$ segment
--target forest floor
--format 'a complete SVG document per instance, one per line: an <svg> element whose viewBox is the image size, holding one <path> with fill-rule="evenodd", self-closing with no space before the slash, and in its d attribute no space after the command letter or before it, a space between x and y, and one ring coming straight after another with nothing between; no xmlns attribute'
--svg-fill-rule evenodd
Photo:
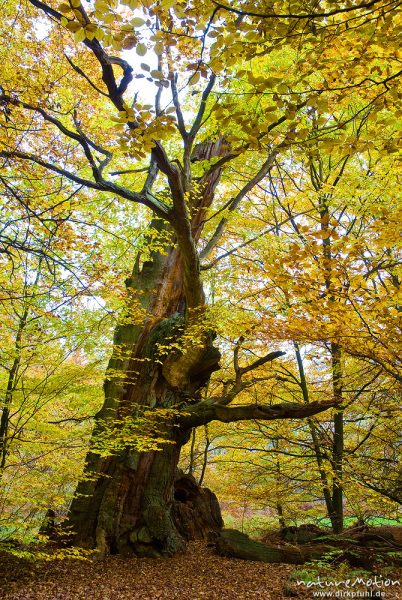
<svg viewBox="0 0 402 600"><path fill-rule="evenodd" d="M317 589L295 588L295 581L292 587L295 593L290 594L289 575L297 569L291 565L254 562L216 556L203 542L192 542L186 554L164 559L127 558L112 556L104 560L75 560L69 559L33 562L2 554L0 558L0 599L5 600L205 600L244 600L248 599L271 600L286 600L291 596L301 600L312 600ZM332 598L384 598L388 600L402 600L402 587L394 587L381 592L385 595L343 596L333 594Z"/></svg>

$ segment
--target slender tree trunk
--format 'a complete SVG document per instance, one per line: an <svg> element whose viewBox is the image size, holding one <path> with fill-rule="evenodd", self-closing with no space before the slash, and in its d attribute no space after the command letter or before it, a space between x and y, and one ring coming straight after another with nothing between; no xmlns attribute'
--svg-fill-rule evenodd
<svg viewBox="0 0 402 600"><path fill-rule="evenodd" d="M332 498L333 510L333 517L332 521L334 534L342 532L344 523L343 508L343 463L344 441L344 414L342 410L336 410L334 417L333 457L333 466L334 472ZM332 370L332 379L334 396L340 404L342 398L342 380L341 349L335 344L331 344Z"/></svg>
<svg viewBox="0 0 402 600"><path fill-rule="evenodd" d="M195 452L196 432L196 428L193 428L191 434L191 441L190 454L189 461L188 474L193 476L195 464L195 455L194 457Z"/></svg>
<svg viewBox="0 0 402 600"><path fill-rule="evenodd" d="M281 469L281 464L279 459L279 455L278 453L275 465L276 466L275 471L276 502L275 507L277 511L278 516L278 520L280 527L286 527L286 522L284 516L283 504L282 502L283 480ZM280 449L279 439L273 439L273 446L277 453Z"/></svg>
<svg viewBox="0 0 402 600"><path fill-rule="evenodd" d="M203 459L201 472L200 477L198 483L199 486L201 486L204 480L206 470L208 462L208 453L210 445L210 440L208 430L208 426L206 425L204 426L205 436L205 443L203 455Z"/></svg>
<svg viewBox="0 0 402 600"><path fill-rule="evenodd" d="M25 282L24 287L22 312L19 316L18 325L14 345L14 358L8 373L7 384L4 397L4 401L1 405L2 413L0 421L0 479L2 478L3 472L6 466L9 442L10 442L9 430L10 422L10 408L13 402L15 392L18 381L19 371L21 367L21 363L23 350L23 337L29 320L30 310L29 300L34 298L36 289L41 273L42 258L39 258L34 282L29 285L28 280L28 272L25 273ZM32 270L29 274L32 277Z"/></svg>
<svg viewBox="0 0 402 600"><path fill-rule="evenodd" d="M342 478L344 437L343 428L343 413L342 409L337 409L334 418L334 432L332 454L333 480L332 495L332 503L333 509L331 521L334 533L340 533L343 529L343 489ZM319 203L320 220L321 229L325 236L323 239L323 268L325 285L330 302L335 304L336 296L334 285L333 260L331 242L331 236L329 227L330 215L328 205L328 200L326 196L320 196ZM342 404L343 391L342 356L341 349L336 342L331 341L330 351L331 357L331 367L333 398L338 406ZM320 181L323 181L321 160L319 164Z"/></svg>
<svg viewBox="0 0 402 600"><path fill-rule="evenodd" d="M3 404L2 405L2 413L0 421L0 479L6 465L8 448L8 435L9 425L10 407L12 403L19 369L21 362L21 354L22 350L21 346L23 333L26 326L28 315L28 308L25 307L19 321L18 327L15 340L15 356L8 374L7 385Z"/></svg>
<svg viewBox="0 0 402 600"><path fill-rule="evenodd" d="M330 485L327 474L325 470L322 451L315 424L313 419L307 419L318 469L322 485L322 489L328 516L331 520L333 527L335 526L334 513L334 508L331 494ZM300 384L304 401L307 405L310 401L308 386L304 368L303 360L301 354L299 345L295 342L294 345L300 380Z"/></svg>
<svg viewBox="0 0 402 600"><path fill-rule="evenodd" d="M277 510L279 526L282 527L286 527L286 522L284 516L283 507L281 503L279 502L277 502L276 506L276 510Z"/></svg>

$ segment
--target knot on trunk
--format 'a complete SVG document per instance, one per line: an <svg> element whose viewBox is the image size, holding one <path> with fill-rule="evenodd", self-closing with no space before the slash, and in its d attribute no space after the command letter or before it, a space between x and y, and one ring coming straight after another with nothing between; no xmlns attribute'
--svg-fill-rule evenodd
<svg viewBox="0 0 402 600"><path fill-rule="evenodd" d="M150 337L150 343L149 354L151 358L155 358L162 363L162 375L172 389L193 395L207 383L212 372L220 368L219 362L221 355L219 351L213 344L216 334L212 331L203 331L201 327L199 333L195 331L194 338L186 331L184 317L177 312L170 317L163 320L155 327Z"/></svg>
<svg viewBox="0 0 402 600"><path fill-rule="evenodd" d="M183 352L179 351L170 355L163 364L162 372L166 380L173 389L178 390L187 390L193 393L205 386L212 372L220 369L219 361L221 356L219 350L211 345L203 346L194 346L185 348Z"/></svg>

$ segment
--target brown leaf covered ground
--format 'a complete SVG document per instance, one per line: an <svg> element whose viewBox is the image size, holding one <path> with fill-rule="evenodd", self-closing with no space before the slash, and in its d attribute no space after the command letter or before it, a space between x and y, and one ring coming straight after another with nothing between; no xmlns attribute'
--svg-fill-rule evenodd
<svg viewBox="0 0 402 600"><path fill-rule="evenodd" d="M194 600L244 600L248 599L271 600L284 600L289 598L287 578L295 568L290 565L276 565L218 557L202 543L192 543L187 554L167 559L143 559L112 556L102 561L59 560L31 563L6 555L0 556L0 597L5 600ZM395 589L384 597L388 600L398 600L402 595ZM296 597L302 600L314 598L311 591L299 592Z"/></svg>

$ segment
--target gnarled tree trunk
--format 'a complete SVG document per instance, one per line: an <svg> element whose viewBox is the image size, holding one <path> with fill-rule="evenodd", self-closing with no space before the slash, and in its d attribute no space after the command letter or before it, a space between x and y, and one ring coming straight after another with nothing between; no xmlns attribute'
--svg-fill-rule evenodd
<svg viewBox="0 0 402 600"><path fill-rule="evenodd" d="M101 552L134 552L139 555L173 554L184 548L183 540L173 521L172 508L174 497L173 485L181 448L189 439L191 428L168 422L162 427L166 443L158 450L140 452L129 447L117 454L103 458L91 452L87 457L86 480L80 483L70 511L69 523L76 533L75 540L78 544L96 545ZM119 329L115 339L116 349L109 366L110 371L119 373L105 382L105 403L98 415L94 435L101 433L104 427L127 416L135 417L145 408L161 409L177 408L189 400L196 400L204 383L212 371L218 367L219 352L212 347L212 339L206 336L202 347L197 350L197 361L192 361L190 372L184 377L185 367L182 371L184 383L176 386L169 380L170 366L176 364L170 353L163 363L158 352L158 344L167 346L177 334L184 321L183 313L179 312L182 296L175 287L177 283L170 273L177 273L180 269L172 260L176 252L173 248L167 255L162 273L166 278L156 284L159 292L154 301L153 314L139 329L134 325L127 325ZM160 298L170 278L171 284L170 305L166 302L162 313ZM119 374L123 369L125 374L124 380ZM141 275L149 268L144 265Z"/></svg>
<svg viewBox="0 0 402 600"><path fill-rule="evenodd" d="M205 322L204 298L195 244L202 230L204 212L211 202L221 171L217 168L201 182L202 196L191 220L187 218L182 198L181 175L167 159L161 149L155 155L161 169L169 170L170 184L175 201L175 213L170 222L155 218L152 224L173 240L164 253L153 253L151 259L140 266L138 258L131 277L127 279L128 303L122 324L116 329L113 355L110 361L104 386L105 402L95 419L94 440L109 427L127 417L141 416L144 410L175 409L198 402L203 388L213 371L219 368L220 353L213 346L213 333ZM79 484L71 506L68 521L75 543L98 548L101 553L128 552L149 556L174 554L184 548L184 541L174 522L172 512L174 490L173 485L181 448L188 440L192 425L176 421L164 425L163 435L166 441L158 451L140 452L129 447L119 453L103 458L91 450L86 458L85 477ZM197 160L218 156L224 151L223 139L197 146ZM181 348L160 352L161 347L168 348L192 327L197 330L196 338L184 340Z"/></svg>
<svg viewBox="0 0 402 600"><path fill-rule="evenodd" d="M236 396L252 383L251 371L280 356L284 352L271 352L243 368L239 364L237 347L234 363L235 378L227 382L222 396L202 399L202 392L213 371L219 368L220 353L213 345L214 335L207 317L198 254L196 245L203 227L206 211L211 204L221 172L220 167L213 165L197 182L196 190L193 195L190 173L191 138L187 138L182 170L168 159L162 146L156 141L149 178L156 164L167 177L172 198L172 207L156 208L164 216L154 221L153 225L172 237L165 253L155 254L140 266L138 259L131 276L126 282L128 290L127 311L115 334L113 355L110 361L104 388L106 401L95 419L94 440L109 427L115 427L118 436L118 424L128 418L142 417L145 409L153 411L157 419L159 409L174 409L174 419L163 426L164 443L158 451L138 452L129 444L121 451L105 458L96 454L93 446L87 457L84 480L79 484L70 511L69 522L76 544L97 546L101 554L109 552L131 552L145 556L171 555L183 549L186 544L173 518L174 480L181 447L188 441L191 429L216 419L225 422L250 419L300 418L321 412L334 404L328 403L229 406ZM209 159L224 155L227 149L223 139L195 146L193 160ZM238 201L267 174L275 153L267 159L251 183L245 185L237 197ZM219 239L220 227L207 245L212 249Z"/></svg>

